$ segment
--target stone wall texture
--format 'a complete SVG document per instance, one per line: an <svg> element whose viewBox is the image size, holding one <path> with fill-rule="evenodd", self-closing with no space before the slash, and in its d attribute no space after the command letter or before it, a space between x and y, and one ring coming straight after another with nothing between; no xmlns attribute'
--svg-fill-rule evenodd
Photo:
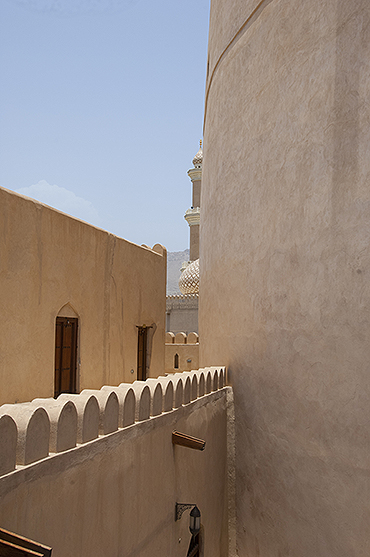
<svg viewBox="0 0 370 557"><path fill-rule="evenodd" d="M152 326L148 335L148 353L149 375L156 376L163 372L164 364L165 294L166 274L166 250L157 244L152 249L141 247L30 199L0 188L0 336L1 340L0 363L0 404L27 401L33 398L54 396L55 317L67 303L78 317L78 391L87 388L99 388L105 384L117 385L122 382L136 380L137 358L137 325Z"/></svg>
<svg viewBox="0 0 370 557"><path fill-rule="evenodd" d="M235 396L236 431L237 554L250 557L358 557L370 554L369 528L370 496L369 439L370 435L369 372L370 353L369 330L370 309L369 252L370 226L370 5L368 0L264 0L212 0L211 8L202 189L201 260L199 331L202 340L199 365L227 364Z"/></svg>

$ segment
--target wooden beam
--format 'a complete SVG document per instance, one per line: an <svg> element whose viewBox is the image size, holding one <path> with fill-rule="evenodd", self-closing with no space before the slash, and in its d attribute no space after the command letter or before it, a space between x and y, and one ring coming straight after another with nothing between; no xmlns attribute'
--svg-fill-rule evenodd
<svg viewBox="0 0 370 557"><path fill-rule="evenodd" d="M46 557L51 557L52 549L49 547L19 535L6 530L0 528L0 556L8 556L14 555L14 557L24 555L32 555ZM7 550L7 545L13 546L13 553L5 553ZM24 553L20 553L21 550ZM18 552L17 554L16 549Z"/></svg>
<svg viewBox="0 0 370 557"><path fill-rule="evenodd" d="M172 433L172 443L175 445L180 445L191 449L200 450L204 450L206 442L205 441L186 434L174 431Z"/></svg>

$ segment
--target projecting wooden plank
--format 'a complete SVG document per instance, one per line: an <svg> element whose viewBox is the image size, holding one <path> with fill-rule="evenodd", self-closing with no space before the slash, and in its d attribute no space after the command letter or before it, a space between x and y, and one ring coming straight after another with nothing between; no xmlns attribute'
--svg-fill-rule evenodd
<svg viewBox="0 0 370 557"><path fill-rule="evenodd" d="M52 551L50 547L41 544L24 537L0 528L0 553L1 557L15 557L32 556L51 557ZM14 546L18 553L5 553L5 552L9 546ZM19 553L19 551L23 551L23 553Z"/></svg>
<svg viewBox="0 0 370 557"><path fill-rule="evenodd" d="M43 557L44 554L33 551L32 550L23 548L19 546L6 541L0 540L0 553L1 557Z"/></svg>

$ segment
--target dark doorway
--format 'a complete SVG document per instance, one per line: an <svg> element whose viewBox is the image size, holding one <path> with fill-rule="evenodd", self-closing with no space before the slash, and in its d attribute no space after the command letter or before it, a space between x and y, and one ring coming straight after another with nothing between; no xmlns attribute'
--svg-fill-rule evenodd
<svg viewBox="0 0 370 557"><path fill-rule="evenodd" d="M54 398L63 393L77 393L76 377L77 357L77 336L78 318L56 317L55 355L55 370L54 393Z"/></svg>
<svg viewBox="0 0 370 557"><path fill-rule="evenodd" d="M200 555L200 543L199 534L195 535L197 536L192 536L189 547L187 555L187 557L199 557Z"/></svg>
<svg viewBox="0 0 370 557"><path fill-rule="evenodd" d="M147 335L148 327L144 326L138 326L138 343L137 366L137 380L146 381L147 352Z"/></svg>

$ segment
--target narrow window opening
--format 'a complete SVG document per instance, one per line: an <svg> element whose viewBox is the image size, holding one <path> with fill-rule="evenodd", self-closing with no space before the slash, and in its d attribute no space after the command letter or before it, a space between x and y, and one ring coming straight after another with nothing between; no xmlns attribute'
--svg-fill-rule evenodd
<svg viewBox="0 0 370 557"><path fill-rule="evenodd" d="M148 327L144 326L138 326L138 342L137 365L137 380L145 381L147 377L146 378L147 370L147 335Z"/></svg>
<svg viewBox="0 0 370 557"><path fill-rule="evenodd" d="M174 369L179 369L179 355L176 353L174 357Z"/></svg>

